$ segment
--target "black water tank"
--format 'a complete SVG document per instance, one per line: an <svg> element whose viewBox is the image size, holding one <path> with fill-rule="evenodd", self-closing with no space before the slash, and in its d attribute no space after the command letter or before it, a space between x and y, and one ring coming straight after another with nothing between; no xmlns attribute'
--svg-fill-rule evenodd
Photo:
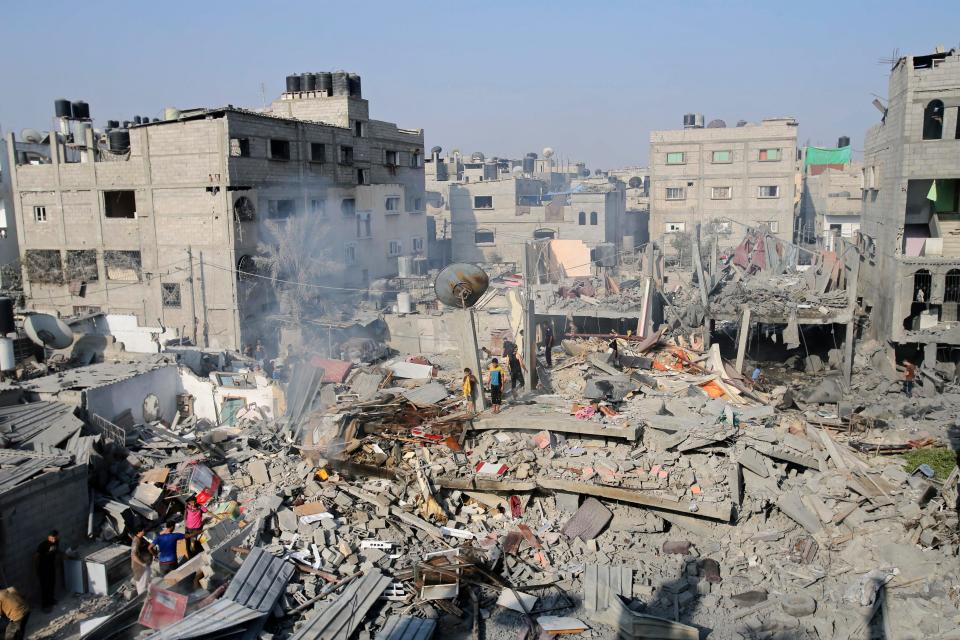
<svg viewBox="0 0 960 640"><path fill-rule="evenodd" d="M63 117L68 118L72 117L72 106L69 100L63 99L55 99L55 113L56 117Z"/></svg>
<svg viewBox="0 0 960 640"><path fill-rule="evenodd" d="M121 126L123 129L127 129L131 125L131 121L122 121Z"/></svg>
<svg viewBox="0 0 960 640"><path fill-rule="evenodd" d="M344 96L349 95L349 81L348 74L339 70L338 72L333 72L332 77L332 89L333 95L340 96Z"/></svg>
<svg viewBox="0 0 960 640"><path fill-rule="evenodd" d="M14 303L12 299L8 297L0 297L0 335L5 336L10 333L16 332L14 320Z"/></svg>
<svg viewBox="0 0 960 640"><path fill-rule="evenodd" d="M361 82L361 77L357 74L349 74L348 79L348 85L349 95L353 97L360 98L362 97Z"/></svg>
<svg viewBox="0 0 960 640"><path fill-rule="evenodd" d="M107 129L108 128L113 128L111 129L119 128L120 124L120 122L115 120L108 120L106 124Z"/></svg>
<svg viewBox="0 0 960 640"><path fill-rule="evenodd" d="M133 123L136 124L141 124L142 122L142 120L140 116L134 116Z"/></svg>
<svg viewBox="0 0 960 640"><path fill-rule="evenodd" d="M72 103L73 117L79 119L90 119L90 114L89 105L84 101L77 101Z"/></svg>
<svg viewBox="0 0 960 640"><path fill-rule="evenodd" d="M301 75L301 91L307 92L310 91L314 91L316 87L316 78L315 74L311 73L305 73Z"/></svg>
<svg viewBox="0 0 960 640"><path fill-rule="evenodd" d="M847 136L840 136L838 140L838 148L841 148L846 147L850 145L850 138Z"/></svg>
<svg viewBox="0 0 960 640"><path fill-rule="evenodd" d="M300 75L287 75L286 78L286 92L291 93L299 92L301 85L301 79Z"/></svg>
<svg viewBox="0 0 960 640"><path fill-rule="evenodd" d="M322 72L317 74L318 77L317 82L317 90L326 91L328 96L333 94L333 74L330 72Z"/></svg>
<svg viewBox="0 0 960 640"><path fill-rule="evenodd" d="M530 157L530 153L522 159L521 165L523 173L533 173L535 168L535 157Z"/></svg>
<svg viewBox="0 0 960 640"><path fill-rule="evenodd" d="M121 152L127 151L130 147L130 137L128 129L114 129L107 133L110 151Z"/></svg>

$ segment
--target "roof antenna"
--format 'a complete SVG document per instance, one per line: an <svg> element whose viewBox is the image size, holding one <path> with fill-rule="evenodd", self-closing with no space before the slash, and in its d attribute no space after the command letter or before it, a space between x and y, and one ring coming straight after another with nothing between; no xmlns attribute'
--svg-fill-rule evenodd
<svg viewBox="0 0 960 640"><path fill-rule="evenodd" d="M260 86L260 90L262 105L264 111L267 107L265 92L265 83L261 81Z"/></svg>

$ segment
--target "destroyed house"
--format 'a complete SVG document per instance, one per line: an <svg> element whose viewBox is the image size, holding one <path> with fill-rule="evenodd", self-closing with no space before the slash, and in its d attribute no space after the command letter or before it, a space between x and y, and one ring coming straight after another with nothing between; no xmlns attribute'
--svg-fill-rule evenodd
<svg viewBox="0 0 960 640"><path fill-rule="evenodd" d="M960 123L960 51L955 49L927 55L902 57L894 63L889 80L889 102L874 101L882 113L880 121L866 132L863 174L863 205L860 241L865 283L861 296L877 338L900 344L913 343L959 345L958 312L960 305ZM950 355L944 349L939 357L949 359Z"/></svg>
<svg viewBox="0 0 960 640"><path fill-rule="evenodd" d="M16 212L26 297L35 309L67 316L95 312L136 316L141 324L171 326L200 346L236 349L261 337L259 322L275 300L277 270L268 268L294 235L304 259L322 260L327 285L353 287L397 274L399 259L425 259L427 218L424 213L423 131L399 129L395 124L370 119L368 102L360 96L359 77L352 90L287 91L263 112L234 108L165 110L163 120L145 119L101 133L90 128L91 119L60 116L61 130L50 132L49 159L36 164L15 153L14 135L9 135L10 179ZM299 274L278 273L293 281Z"/></svg>

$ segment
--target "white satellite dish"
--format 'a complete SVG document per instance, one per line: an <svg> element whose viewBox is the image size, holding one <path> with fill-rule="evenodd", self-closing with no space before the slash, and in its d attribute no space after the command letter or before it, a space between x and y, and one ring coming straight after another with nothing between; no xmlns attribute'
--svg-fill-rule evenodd
<svg viewBox="0 0 960 640"><path fill-rule="evenodd" d="M43 137L41 133L34 129L26 128L21 131L21 137L25 142L34 143L40 143Z"/></svg>
<svg viewBox="0 0 960 640"><path fill-rule="evenodd" d="M551 158L554 154L554 150L550 147L545 147L542 151L542 155L546 158Z"/></svg>
<svg viewBox="0 0 960 640"><path fill-rule="evenodd" d="M38 345L53 349L63 349L71 346L74 341L74 335L69 326L60 319L48 314L33 314L26 317L24 321L23 328L28 338Z"/></svg>

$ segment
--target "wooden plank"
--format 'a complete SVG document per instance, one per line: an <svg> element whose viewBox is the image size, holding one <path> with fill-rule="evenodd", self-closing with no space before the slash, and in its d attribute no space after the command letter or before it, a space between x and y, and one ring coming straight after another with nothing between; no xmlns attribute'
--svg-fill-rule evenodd
<svg viewBox="0 0 960 640"><path fill-rule="evenodd" d="M747 343L750 331L750 325L751 309L746 304L743 307L738 339L738 346L735 367L737 373L742 375Z"/></svg>
<svg viewBox="0 0 960 640"><path fill-rule="evenodd" d="M689 505L686 501L680 502L645 493L639 490L603 486L554 478L540 478L536 482L541 488L588 495L627 502L644 506L654 509L660 509L677 512L696 517L705 518L729 522L732 516L732 505L728 503L712 505L705 503L698 503L698 511L694 513L689 511Z"/></svg>

